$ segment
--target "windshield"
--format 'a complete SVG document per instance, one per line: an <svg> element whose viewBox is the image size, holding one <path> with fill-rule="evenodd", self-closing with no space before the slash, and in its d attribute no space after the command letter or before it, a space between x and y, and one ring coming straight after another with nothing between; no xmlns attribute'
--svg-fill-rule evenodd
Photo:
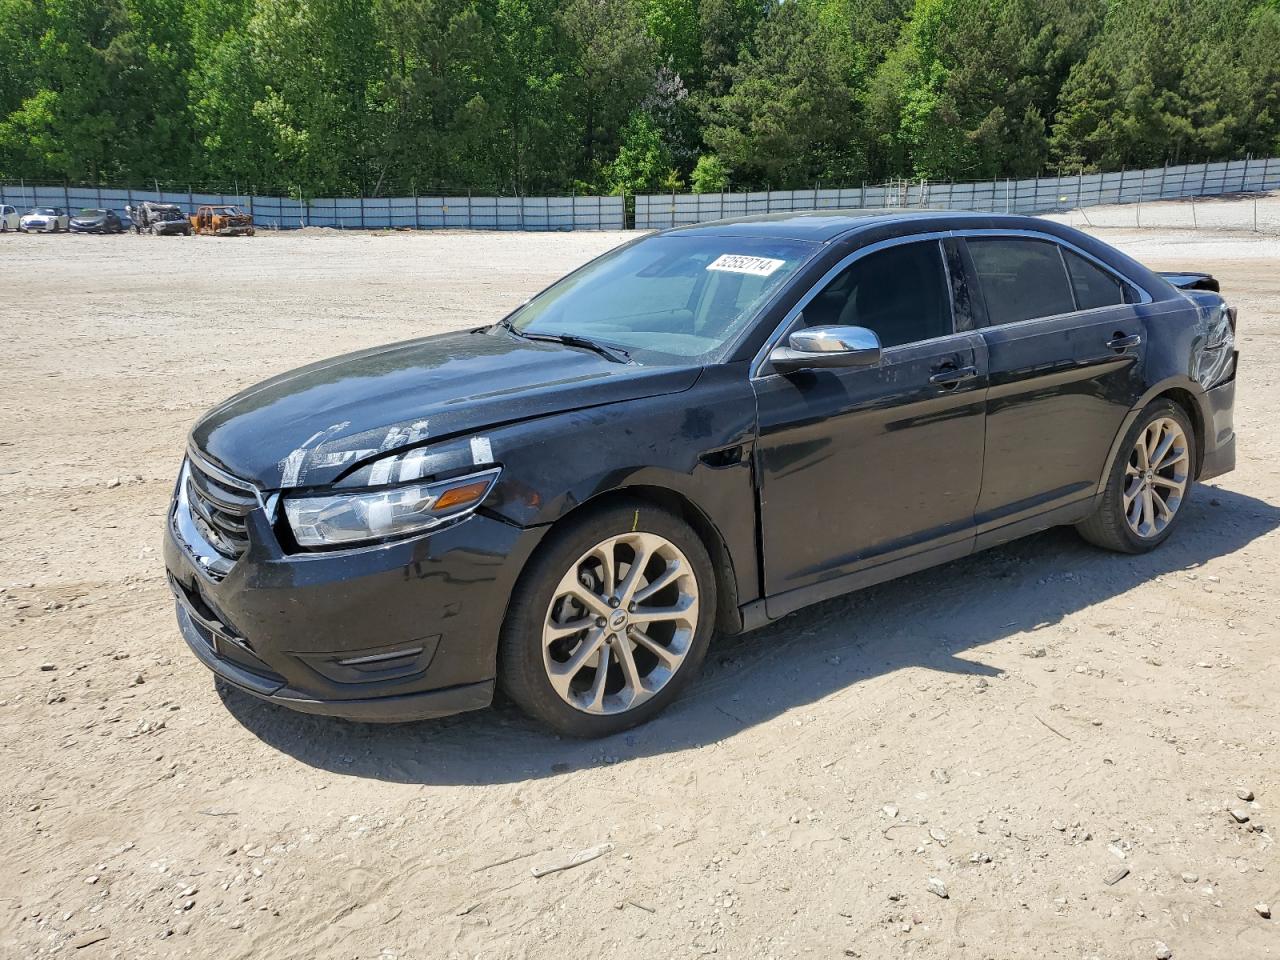
<svg viewBox="0 0 1280 960"><path fill-rule="evenodd" d="M85 208L80 211L80 217L96 217L105 215L106 211L102 209Z"/></svg>
<svg viewBox="0 0 1280 960"><path fill-rule="evenodd" d="M33 215L46 216L55 216L57 215L55 210L51 208L38 208L32 211Z"/></svg>
<svg viewBox="0 0 1280 960"><path fill-rule="evenodd" d="M820 245L811 242L756 237L682 236L678 234L654 236L624 247L593 262L544 291L508 318L508 324L518 333L534 335L568 335L622 348L638 359L710 360L743 330L757 311Z"/></svg>

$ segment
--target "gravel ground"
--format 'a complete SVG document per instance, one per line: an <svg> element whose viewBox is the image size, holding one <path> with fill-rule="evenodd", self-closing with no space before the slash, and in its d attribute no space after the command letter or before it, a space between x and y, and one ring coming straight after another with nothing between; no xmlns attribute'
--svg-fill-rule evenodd
<svg viewBox="0 0 1280 960"><path fill-rule="evenodd" d="M380 728L296 715L217 688L178 637L156 547L186 430L204 408L261 377L337 352L491 320L570 267L626 238L621 234L291 234L248 239L0 236L0 633L0 753L7 773L0 795L0 956L361 958L609 956L1091 958L1274 957L1280 939L1257 905L1280 909L1280 870L1272 838L1279 802L1280 438L1265 418L1280 407L1280 283L1277 241L1207 233L1103 233L1157 268L1210 269L1240 308L1239 470L1196 491L1180 534L1151 556L1104 555L1060 529L801 612L750 636L718 640L694 690L656 723L603 743L561 742L505 706L441 721ZM586 865L535 880L530 871L607 842L612 848Z"/></svg>

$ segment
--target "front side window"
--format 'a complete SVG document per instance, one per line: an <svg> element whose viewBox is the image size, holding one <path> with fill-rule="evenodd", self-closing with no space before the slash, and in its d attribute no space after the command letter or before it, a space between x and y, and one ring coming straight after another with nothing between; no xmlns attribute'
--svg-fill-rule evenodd
<svg viewBox="0 0 1280 960"><path fill-rule="evenodd" d="M769 299L821 245L804 241L770 238L674 234L651 237L619 249L573 273L530 301L508 318L507 324L516 334L577 336L624 349L638 362L710 361L730 346Z"/></svg>
<svg viewBox="0 0 1280 960"><path fill-rule="evenodd" d="M989 325L1003 324L1073 312L1076 306L1059 247L1052 242L1017 238L969 238L967 244L985 302Z"/></svg>
<svg viewBox="0 0 1280 960"><path fill-rule="evenodd" d="M839 274L804 307L804 326L846 325L868 328L877 334L884 348L945 336L952 332L952 309L941 250L937 241L919 241L890 247L861 257Z"/></svg>

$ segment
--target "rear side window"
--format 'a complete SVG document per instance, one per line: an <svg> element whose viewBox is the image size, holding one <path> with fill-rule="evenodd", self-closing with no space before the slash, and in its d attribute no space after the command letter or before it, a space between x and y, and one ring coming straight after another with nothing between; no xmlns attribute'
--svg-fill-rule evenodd
<svg viewBox="0 0 1280 960"><path fill-rule="evenodd" d="M890 247L857 260L833 279L804 309L804 326L847 325L864 327L874 331L885 348L944 336L952 332L951 302L939 244L935 241L922 241Z"/></svg>
<svg viewBox="0 0 1280 960"><path fill-rule="evenodd" d="M1083 257L1064 249L1063 254L1066 260L1078 308L1084 310L1132 302L1127 295L1129 288L1113 274L1107 271Z"/></svg>
<svg viewBox="0 0 1280 960"><path fill-rule="evenodd" d="M989 325L1002 324L1072 312L1076 309L1071 286L1057 245L1046 241L1005 238L970 238L967 243L986 305Z"/></svg>

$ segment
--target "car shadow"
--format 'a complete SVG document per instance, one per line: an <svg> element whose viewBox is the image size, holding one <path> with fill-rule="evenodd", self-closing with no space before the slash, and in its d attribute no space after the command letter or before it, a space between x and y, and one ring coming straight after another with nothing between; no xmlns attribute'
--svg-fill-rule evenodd
<svg viewBox="0 0 1280 960"><path fill-rule="evenodd" d="M394 726L356 723L295 713L263 702L219 683L219 692L229 712L264 743L308 765L351 776L406 783L437 784L487 784L525 781L634 758L674 752L715 742L875 676L910 667L977 676L994 676L1000 672L972 655L980 647L1022 631L1044 626L1165 574L1193 570L1212 558L1232 553L1280 526L1280 508L1245 495L1208 486L1199 488L1175 537L1152 553L1136 557L1103 552L1084 543L1071 529L1059 528L802 610L755 632L715 639L701 676L681 699L648 725L603 740L577 741L556 737L500 699L492 709L436 720Z"/></svg>

